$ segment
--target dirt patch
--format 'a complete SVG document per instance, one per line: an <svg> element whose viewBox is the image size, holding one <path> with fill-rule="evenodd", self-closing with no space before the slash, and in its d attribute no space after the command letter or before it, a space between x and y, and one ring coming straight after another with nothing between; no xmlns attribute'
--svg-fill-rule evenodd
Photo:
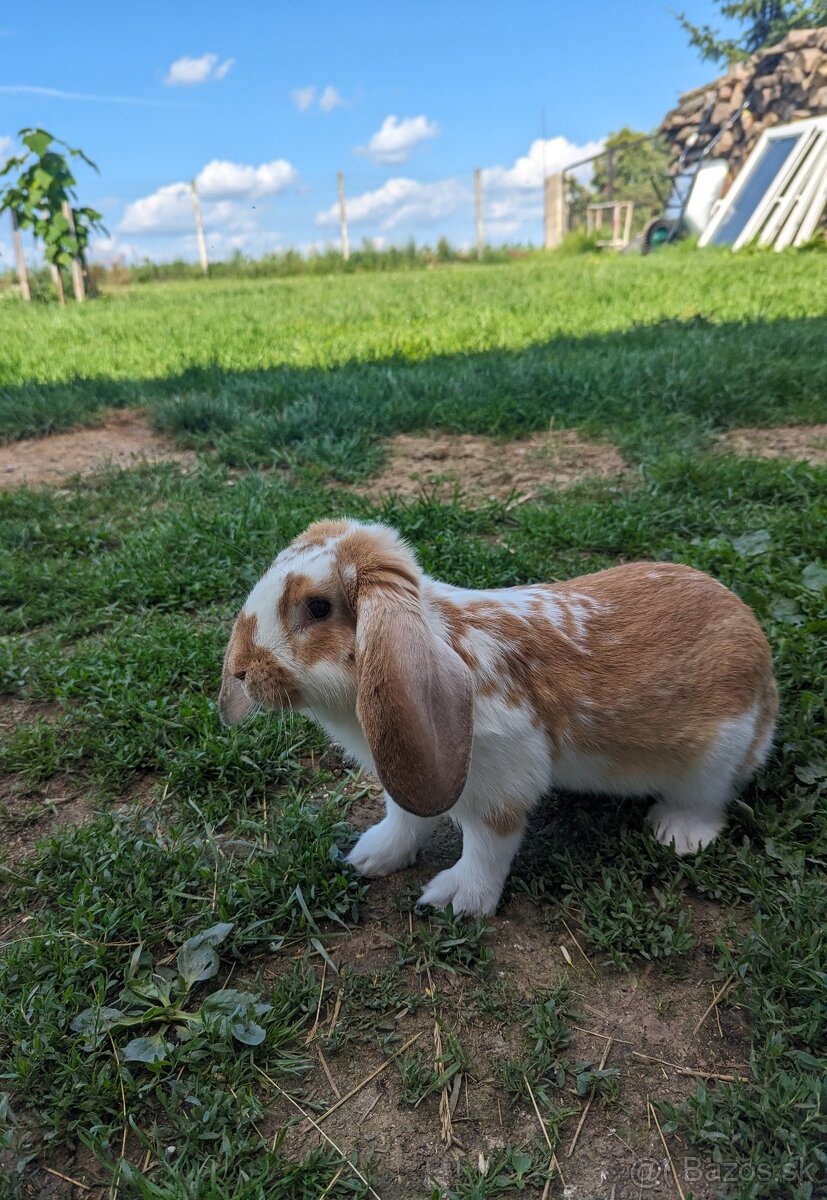
<svg viewBox="0 0 827 1200"><path fill-rule="evenodd" d="M97 797L95 789L67 775L58 774L43 782L29 783L20 775L0 772L0 862L10 866L29 855L38 843L62 830L77 827L92 819L96 813ZM58 705L1 697L0 702L0 739L8 737L18 725L56 721L62 712ZM158 786L160 776L150 771L138 776L120 796L116 809L123 809L146 802Z"/></svg>
<svg viewBox="0 0 827 1200"><path fill-rule="evenodd" d="M88 819L90 812L86 801L67 780L55 778L41 785L29 785L18 776L0 774L0 858L7 863L14 863L32 850L36 842L67 825L79 824ZM60 711L56 705L33 703L4 698L0 702L0 737L6 738L19 724L54 720Z"/></svg>
<svg viewBox="0 0 827 1200"><path fill-rule="evenodd" d="M606 1067L619 1070L616 1103L593 1102L572 1154L568 1157L582 1105L569 1081L562 1090L547 1089L555 1105L575 1112L564 1121L558 1154L564 1183L556 1176L549 1194L634 1200L642 1193L659 1200L676 1195L672 1174L648 1106L650 1100L679 1102L695 1092L701 1076L708 1075L710 1087L727 1087L730 1078L748 1075L749 1048L746 1026L739 1009L722 1005L701 1023L715 989L715 939L731 912L697 897L691 900L696 947L681 959L678 970L647 962L626 973L610 971L596 959L594 972L551 909L510 891L493 919L487 941L495 955L484 989L494 997L501 982L509 994L532 998L566 979L579 1017L568 1059L597 1066L612 1037ZM415 1200L436 1187L454 1187L462 1170L478 1171L481 1163L493 1170L507 1146L529 1149L537 1164L548 1160L536 1115L528 1101L515 1100L496 1076L504 1061L525 1054L525 1033L505 1015L480 1012L474 998L479 980L435 969L430 978L404 966L399 977L421 997L415 1008L376 1014L374 1026L337 1045L330 1042L332 1028L346 1017L337 1007L338 986L334 985L321 1009L318 1034L307 1049L316 1066L307 1077L303 1102L327 1105L368 1079L325 1123L324 1129L346 1153L357 1152L359 1163L369 1163L378 1195ZM340 969L380 981L398 960L398 947L414 923L427 919L407 912L410 901L434 873L457 859L459 836L446 822L428 843L413 868L372 882L363 923L337 944L334 957ZM453 1094L453 1145L443 1137L438 1092L414 1108L403 1100L400 1066L394 1061L372 1079L368 1078L408 1040L419 1035L412 1049L433 1062L435 1019L456 1035L469 1058ZM718 1195L717 1178L697 1180L698 1151L673 1133L667 1140L685 1189L701 1200ZM381 816L381 798L372 792L355 802L349 818L361 830ZM288 1133L286 1150L297 1157L319 1141L306 1123ZM287 1105L275 1101L266 1119L268 1137L296 1116ZM431 998L425 990L432 979L435 991Z"/></svg>
<svg viewBox="0 0 827 1200"><path fill-rule="evenodd" d="M0 776L0 842L5 863L12 864L22 859L34 850L37 843L65 828L79 826L92 818L94 809L87 796L76 789L67 779L58 777L41 786L30 786L15 778Z"/></svg>
<svg viewBox="0 0 827 1200"><path fill-rule="evenodd" d="M175 462L188 469L196 463L195 453L176 449L168 439L153 431L140 411L125 410L111 413L101 426L8 443L0 446L0 490L8 490L23 485L36 486L60 483L75 475L88 475L106 468L126 469L144 462Z"/></svg>
<svg viewBox="0 0 827 1200"><path fill-rule="evenodd" d="M567 1195L620 1200L639 1196L641 1178L650 1196L665 1199L676 1192L648 1106L649 1100L679 1102L695 1092L700 1076L717 1076L745 1076L749 1050L739 1012L721 1008L721 1033L714 1016L695 1034L695 1026L708 1005L714 978L711 943L703 939L679 980L651 964L628 974L592 973L563 929L550 931L542 913L525 900L516 897L493 920L489 941L495 955L487 990L501 978L527 998L553 986L562 977L569 981L580 1016L569 1058L597 1066L608 1045L607 1067L619 1070L619 1096L614 1104L593 1103L571 1157L566 1157L577 1126L580 1102L570 1084L552 1095L554 1104L574 1112L564 1123L558 1152ZM524 1034L516 1024L476 1012L472 995L479 981L435 971L433 1001L424 991L427 981L405 967L401 977L423 996L415 1011L377 1016L375 1033L336 1049L327 1044L327 1032L335 1018L335 990L322 1010L318 1039L308 1048L318 1065L308 1076L304 1102L327 1104L368 1080L323 1126L345 1153L357 1152L359 1162L369 1163L378 1195L411 1200L455 1184L461 1169L478 1170L481 1162L493 1167L508 1146L528 1148L538 1164L547 1160L537 1118L530 1104L509 1094L495 1076L499 1065L524 1053ZM415 1108L403 1101L399 1065L392 1061L376 1078L369 1078L400 1046L419 1034L414 1049L433 1062L435 1019L457 1036L469 1057L454 1094L453 1145L445 1143L437 1093ZM374 882L371 899L376 901L365 925L340 947L337 959L351 970L377 978L397 960L396 939L404 938L410 917L398 908L406 888L402 877ZM668 1140L686 1190L693 1181L687 1173L697 1161L697 1152L673 1133ZM304 1124L288 1135L287 1150L299 1156L319 1138ZM296 1115L277 1101L270 1110L267 1137ZM709 1200L718 1193L714 1182L691 1187L696 1200ZM565 943L572 965L568 965L559 946ZM563 1195L563 1185L557 1180L552 1195Z"/></svg>
<svg viewBox="0 0 827 1200"><path fill-rule="evenodd" d="M736 428L722 435L716 442L716 452L734 453L744 457L757 457L775 459L790 459L806 461L816 465L827 465L827 424L787 426L768 428Z"/></svg>
<svg viewBox="0 0 827 1200"><path fill-rule="evenodd" d="M506 499L513 495L516 502L526 502L544 490L567 487L585 478L616 478L623 473L626 465L614 446L585 439L576 429L538 433L518 441L500 442L485 436L436 433L421 435L400 434L385 442L390 458L381 472L358 490L373 500L388 494L414 498L424 491L441 499L450 498L457 492L474 499Z"/></svg>

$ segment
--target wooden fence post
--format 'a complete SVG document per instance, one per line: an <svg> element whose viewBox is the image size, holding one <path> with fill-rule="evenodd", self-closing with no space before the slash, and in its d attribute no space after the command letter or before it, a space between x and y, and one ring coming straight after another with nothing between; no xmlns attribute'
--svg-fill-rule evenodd
<svg viewBox="0 0 827 1200"><path fill-rule="evenodd" d="M207 277L209 270L209 266L199 197L197 187L196 178L192 178L191 185L194 215L198 245L201 270L203 275Z"/></svg>
<svg viewBox="0 0 827 1200"><path fill-rule="evenodd" d="M16 212L11 209L12 236L17 272L21 295L24 301L31 302L31 295L21 237Z"/></svg>
<svg viewBox="0 0 827 1200"><path fill-rule="evenodd" d="M349 260L350 255L349 238L343 172L339 171L337 175L338 199L340 220L341 242L342 257L345 262Z"/></svg>
<svg viewBox="0 0 827 1200"><path fill-rule="evenodd" d="M85 295L83 273L81 260L79 254L72 258L71 273L75 300L82 303L85 299ZM76 231L72 209L68 202L64 201L62 207L63 215L67 221L71 235L76 237Z"/></svg>
<svg viewBox="0 0 827 1200"><path fill-rule="evenodd" d="M479 260L482 260L484 253L484 238L483 207L482 186L481 171L478 167L474 173L475 197L476 235L477 256Z"/></svg>

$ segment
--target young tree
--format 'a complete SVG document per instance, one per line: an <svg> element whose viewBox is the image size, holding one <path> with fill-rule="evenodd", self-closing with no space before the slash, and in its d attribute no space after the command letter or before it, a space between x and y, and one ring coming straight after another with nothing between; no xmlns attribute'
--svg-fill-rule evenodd
<svg viewBox="0 0 827 1200"><path fill-rule="evenodd" d="M0 212L7 210L14 214L20 227L32 229L35 237L43 242L46 261L57 271L78 259L83 263L91 231L106 232L99 212L89 207L77 207L76 181L70 166L70 158L79 158L97 171L97 167L81 150L70 147L43 129L24 128L18 135L27 152L8 160L0 170L0 178L18 170L19 174L0 189ZM75 229L63 210L67 204ZM66 153L62 153L55 147L63 147Z"/></svg>
<svg viewBox="0 0 827 1200"><path fill-rule="evenodd" d="M722 38L719 32L708 25L694 25L683 12L677 18L690 37L690 43L697 47L703 60L734 62L745 60L765 46L775 44L793 29L814 28L827 25L827 0L716 0L722 16L743 26L742 34L732 39Z"/></svg>

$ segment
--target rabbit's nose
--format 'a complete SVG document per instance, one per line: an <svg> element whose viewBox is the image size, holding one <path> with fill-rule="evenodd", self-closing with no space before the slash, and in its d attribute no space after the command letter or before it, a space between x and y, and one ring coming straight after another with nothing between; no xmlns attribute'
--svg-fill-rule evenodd
<svg viewBox="0 0 827 1200"><path fill-rule="evenodd" d="M236 679L242 682L246 679L246 670L241 670L233 673Z"/></svg>

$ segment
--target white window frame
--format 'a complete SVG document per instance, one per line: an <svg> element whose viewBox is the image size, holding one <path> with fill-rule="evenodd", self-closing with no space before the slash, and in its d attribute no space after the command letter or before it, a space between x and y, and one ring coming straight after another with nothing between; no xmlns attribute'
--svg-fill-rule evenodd
<svg viewBox="0 0 827 1200"><path fill-rule="evenodd" d="M802 222L794 239L794 245L799 246L807 242L814 235L820 219L827 205L827 164L825 170L814 193L809 209Z"/></svg>
<svg viewBox="0 0 827 1200"><path fill-rule="evenodd" d="M780 221L772 237L765 236L767 231L762 231L761 244L774 244L775 251L781 251L792 243L799 245L812 235L827 201L827 194L818 205L818 197L824 194L824 186L827 179L827 128L820 136L801 168L801 179L796 181L784 219ZM805 237L801 236L802 231L812 220L812 231Z"/></svg>
<svg viewBox="0 0 827 1200"><path fill-rule="evenodd" d="M771 206L778 201L779 195L784 195L802 161L809 156L808 152L827 132L827 116L806 119L786 125L779 125L764 131L730 190L721 202L699 240L699 247L710 243L729 212L732 206L746 186L770 142L783 138L797 136L797 143L758 203L738 236L731 245L731 249L736 250L749 243L763 226Z"/></svg>

